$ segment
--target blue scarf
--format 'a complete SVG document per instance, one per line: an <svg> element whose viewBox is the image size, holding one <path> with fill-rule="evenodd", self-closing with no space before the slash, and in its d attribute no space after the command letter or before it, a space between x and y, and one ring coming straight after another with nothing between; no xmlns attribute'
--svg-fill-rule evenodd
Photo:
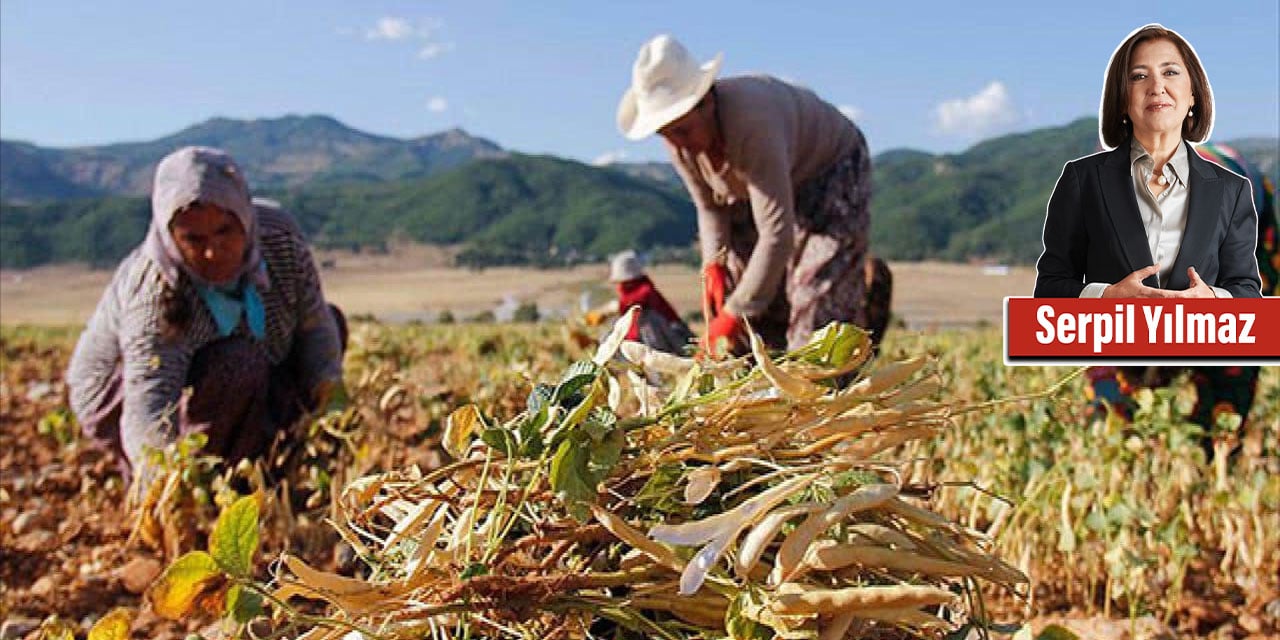
<svg viewBox="0 0 1280 640"><path fill-rule="evenodd" d="M265 311L261 297L253 283L247 280L230 289L225 289L213 286L197 286L197 290L214 318L220 336L225 337L231 335L239 325L243 316L247 321L248 327L253 336L261 341L265 335Z"/></svg>

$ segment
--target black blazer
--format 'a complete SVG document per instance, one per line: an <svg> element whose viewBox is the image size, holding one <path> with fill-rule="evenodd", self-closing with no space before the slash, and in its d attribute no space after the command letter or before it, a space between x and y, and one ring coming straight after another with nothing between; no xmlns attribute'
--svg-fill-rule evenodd
<svg viewBox="0 0 1280 640"><path fill-rule="evenodd" d="M1139 269L1154 264L1140 216L1131 172L1130 147L1127 143L1112 149L1066 163L1048 204L1043 234L1044 251L1037 263L1036 297L1078 297L1085 285L1091 282L1114 284ZM1166 290L1185 290L1191 286L1186 268L1193 266L1205 283L1228 290L1235 297L1261 297L1261 283L1256 258L1257 218L1248 180L1200 157L1188 143L1187 148L1190 169L1187 219L1180 248ZM1155 275L1143 282L1148 286L1158 287Z"/></svg>

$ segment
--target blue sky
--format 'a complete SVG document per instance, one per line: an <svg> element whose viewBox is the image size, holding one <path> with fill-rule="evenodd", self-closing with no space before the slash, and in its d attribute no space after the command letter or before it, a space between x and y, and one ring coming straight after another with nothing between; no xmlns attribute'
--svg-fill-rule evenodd
<svg viewBox="0 0 1280 640"><path fill-rule="evenodd" d="M512 149L595 161L611 158L646 160L665 157L657 141L627 142L614 128L614 112L639 46L655 33L673 33L702 60L724 51L726 75L765 72L804 84L853 115L876 152L899 147L953 152L994 134L1062 124L1096 112L1104 67L1115 46L1131 29L1157 21L1189 38L1209 72L1218 107L1214 139L1280 135L1280 4L1273 0L1234 2L903 2L544 2L225 1L208 3L103 0L96 3L8 0L0 4L0 136L56 147L153 139L214 116L250 118L322 113L372 133L408 138L458 126Z"/></svg>

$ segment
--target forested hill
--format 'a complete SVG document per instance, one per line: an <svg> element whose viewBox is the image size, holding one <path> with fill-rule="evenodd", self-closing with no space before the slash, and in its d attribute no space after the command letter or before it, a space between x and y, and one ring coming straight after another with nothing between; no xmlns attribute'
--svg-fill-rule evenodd
<svg viewBox="0 0 1280 640"><path fill-rule="evenodd" d="M553 157L506 154L501 158L481 160L430 176L369 184L317 182L299 189L260 191L276 199L295 214L309 237L322 246L381 250L393 239L436 244L465 245L459 259L470 265L519 264L555 264L602 257L628 247L681 247L693 239L695 219L691 203L683 195L658 183ZM95 266L107 266L118 260L143 238L150 214L147 197L110 196L24 204L0 203L0 264L14 269L54 262L85 261Z"/></svg>
<svg viewBox="0 0 1280 640"><path fill-rule="evenodd" d="M690 248L695 233L692 207L669 166L658 162L597 167L554 157L517 154L458 130L407 140L370 135L323 116L244 121L216 119L155 141L74 149L49 149L23 143L0 142L0 267L26 267L53 262L84 261L99 266L111 265L142 239L148 217L147 186L155 161L184 143L225 147L247 167L255 194L272 196L293 210L314 242L320 245L382 249L391 239L464 246L459 259L468 264L556 264L598 258L624 248ZM956 155L892 149L875 156L875 194L873 204L873 250L892 259L990 260L1026 263L1038 256L1045 204L1065 161L1097 151L1096 120L1087 117L1071 124L992 138ZM1275 178L1278 152L1275 138L1236 140L1236 147Z"/></svg>

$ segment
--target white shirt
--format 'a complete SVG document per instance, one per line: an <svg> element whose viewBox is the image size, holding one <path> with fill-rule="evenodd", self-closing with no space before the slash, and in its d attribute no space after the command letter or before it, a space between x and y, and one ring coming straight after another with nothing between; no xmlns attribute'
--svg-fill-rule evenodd
<svg viewBox="0 0 1280 640"><path fill-rule="evenodd" d="M1149 180L1154 170L1154 159L1136 139L1131 144L1131 172L1141 220L1147 237L1150 254L1159 268L1157 278L1161 287L1169 281L1178 254L1186 224L1189 199L1189 160L1186 145L1180 142L1175 152L1160 174L1170 183L1158 196L1149 189ZM1088 283L1080 293L1081 298L1101 297L1109 283ZM1231 294L1224 289L1211 287L1218 298L1231 298Z"/></svg>

